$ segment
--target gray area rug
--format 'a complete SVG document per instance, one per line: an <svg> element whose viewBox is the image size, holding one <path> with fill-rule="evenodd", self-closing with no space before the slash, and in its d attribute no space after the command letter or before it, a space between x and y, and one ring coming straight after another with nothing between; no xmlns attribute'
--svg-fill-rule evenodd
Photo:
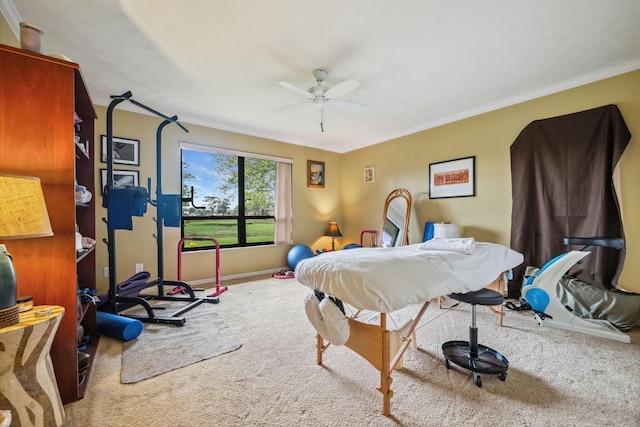
<svg viewBox="0 0 640 427"><path fill-rule="evenodd" d="M173 370L235 350L241 347L242 343L216 312L216 304L203 303L182 315L186 318L186 324L180 327L162 324L144 323L144 329L138 338L124 343L122 358L121 382L126 384L138 382ZM168 308L156 314L161 315L165 310L168 315L186 304L171 302L157 302ZM132 308L126 313L132 313L140 308Z"/></svg>

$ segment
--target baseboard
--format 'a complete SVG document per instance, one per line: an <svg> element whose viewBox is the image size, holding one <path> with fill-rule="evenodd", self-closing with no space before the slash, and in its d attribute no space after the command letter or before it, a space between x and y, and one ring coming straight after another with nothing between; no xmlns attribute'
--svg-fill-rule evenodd
<svg viewBox="0 0 640 427"><path fill-rule="evenodd" d="M275 268L275 269L260 271L225 276L221 276L220 279L221 282L232 281L240 281L238 280L250 281L252 278L255 279L259 276L271 276L274 272L284 270L288 270L288 267ZM198 286L198 285L215 283L215 277L211 277L213 278L201 279L187 282L193 286Z"/></svg>

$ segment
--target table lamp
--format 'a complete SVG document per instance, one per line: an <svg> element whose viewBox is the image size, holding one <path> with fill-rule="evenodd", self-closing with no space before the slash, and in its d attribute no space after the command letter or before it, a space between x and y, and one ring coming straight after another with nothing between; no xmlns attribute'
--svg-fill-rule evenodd
<svg viewBox="0 0 640 427"><path fill-rule="evenodd" d="M12 175L0 174L0 240L8 240L51 236L53 235L39 178ZM4 244L0 244L0 328L10 326L19 322L19 307L17 303L17 287L16 278L11 256L8 252Z"/></svg>
<svg viewBox="0 0 640 427"><path fill-rule="evenodd" d="M330 221L327 229L324 235L325 236L333 237L332 238L332 246L331 250L334 251L335 249L335 237L339 237L343 235L341 233L337 224L335 221Z"/></svg>

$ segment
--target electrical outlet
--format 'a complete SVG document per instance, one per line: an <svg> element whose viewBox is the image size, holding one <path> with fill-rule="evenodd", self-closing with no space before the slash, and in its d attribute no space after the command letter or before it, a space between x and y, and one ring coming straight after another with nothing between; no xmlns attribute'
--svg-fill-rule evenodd
<svg viewBox="0 0 640 427"><path fill-rule="evenodd" d="M109 277L109 267L104 267L103 272L104 277Z"/></svg>
<svg viewBox="0 0 640 427"><path fill-rule="evenodd" d="M135 266L135 273L139 273L143 271L144 270L143 263L136 263Z"/></svg>

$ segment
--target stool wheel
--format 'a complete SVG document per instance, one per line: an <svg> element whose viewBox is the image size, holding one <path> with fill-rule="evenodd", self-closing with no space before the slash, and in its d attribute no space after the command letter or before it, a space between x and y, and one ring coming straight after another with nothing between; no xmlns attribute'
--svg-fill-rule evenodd
<svg viewBox="0 0 640 427"><path fill-rule="evenodd" d="M478 373L474 372L474 377L475 383L478 387L482 387L482 377Z"/></svg>

